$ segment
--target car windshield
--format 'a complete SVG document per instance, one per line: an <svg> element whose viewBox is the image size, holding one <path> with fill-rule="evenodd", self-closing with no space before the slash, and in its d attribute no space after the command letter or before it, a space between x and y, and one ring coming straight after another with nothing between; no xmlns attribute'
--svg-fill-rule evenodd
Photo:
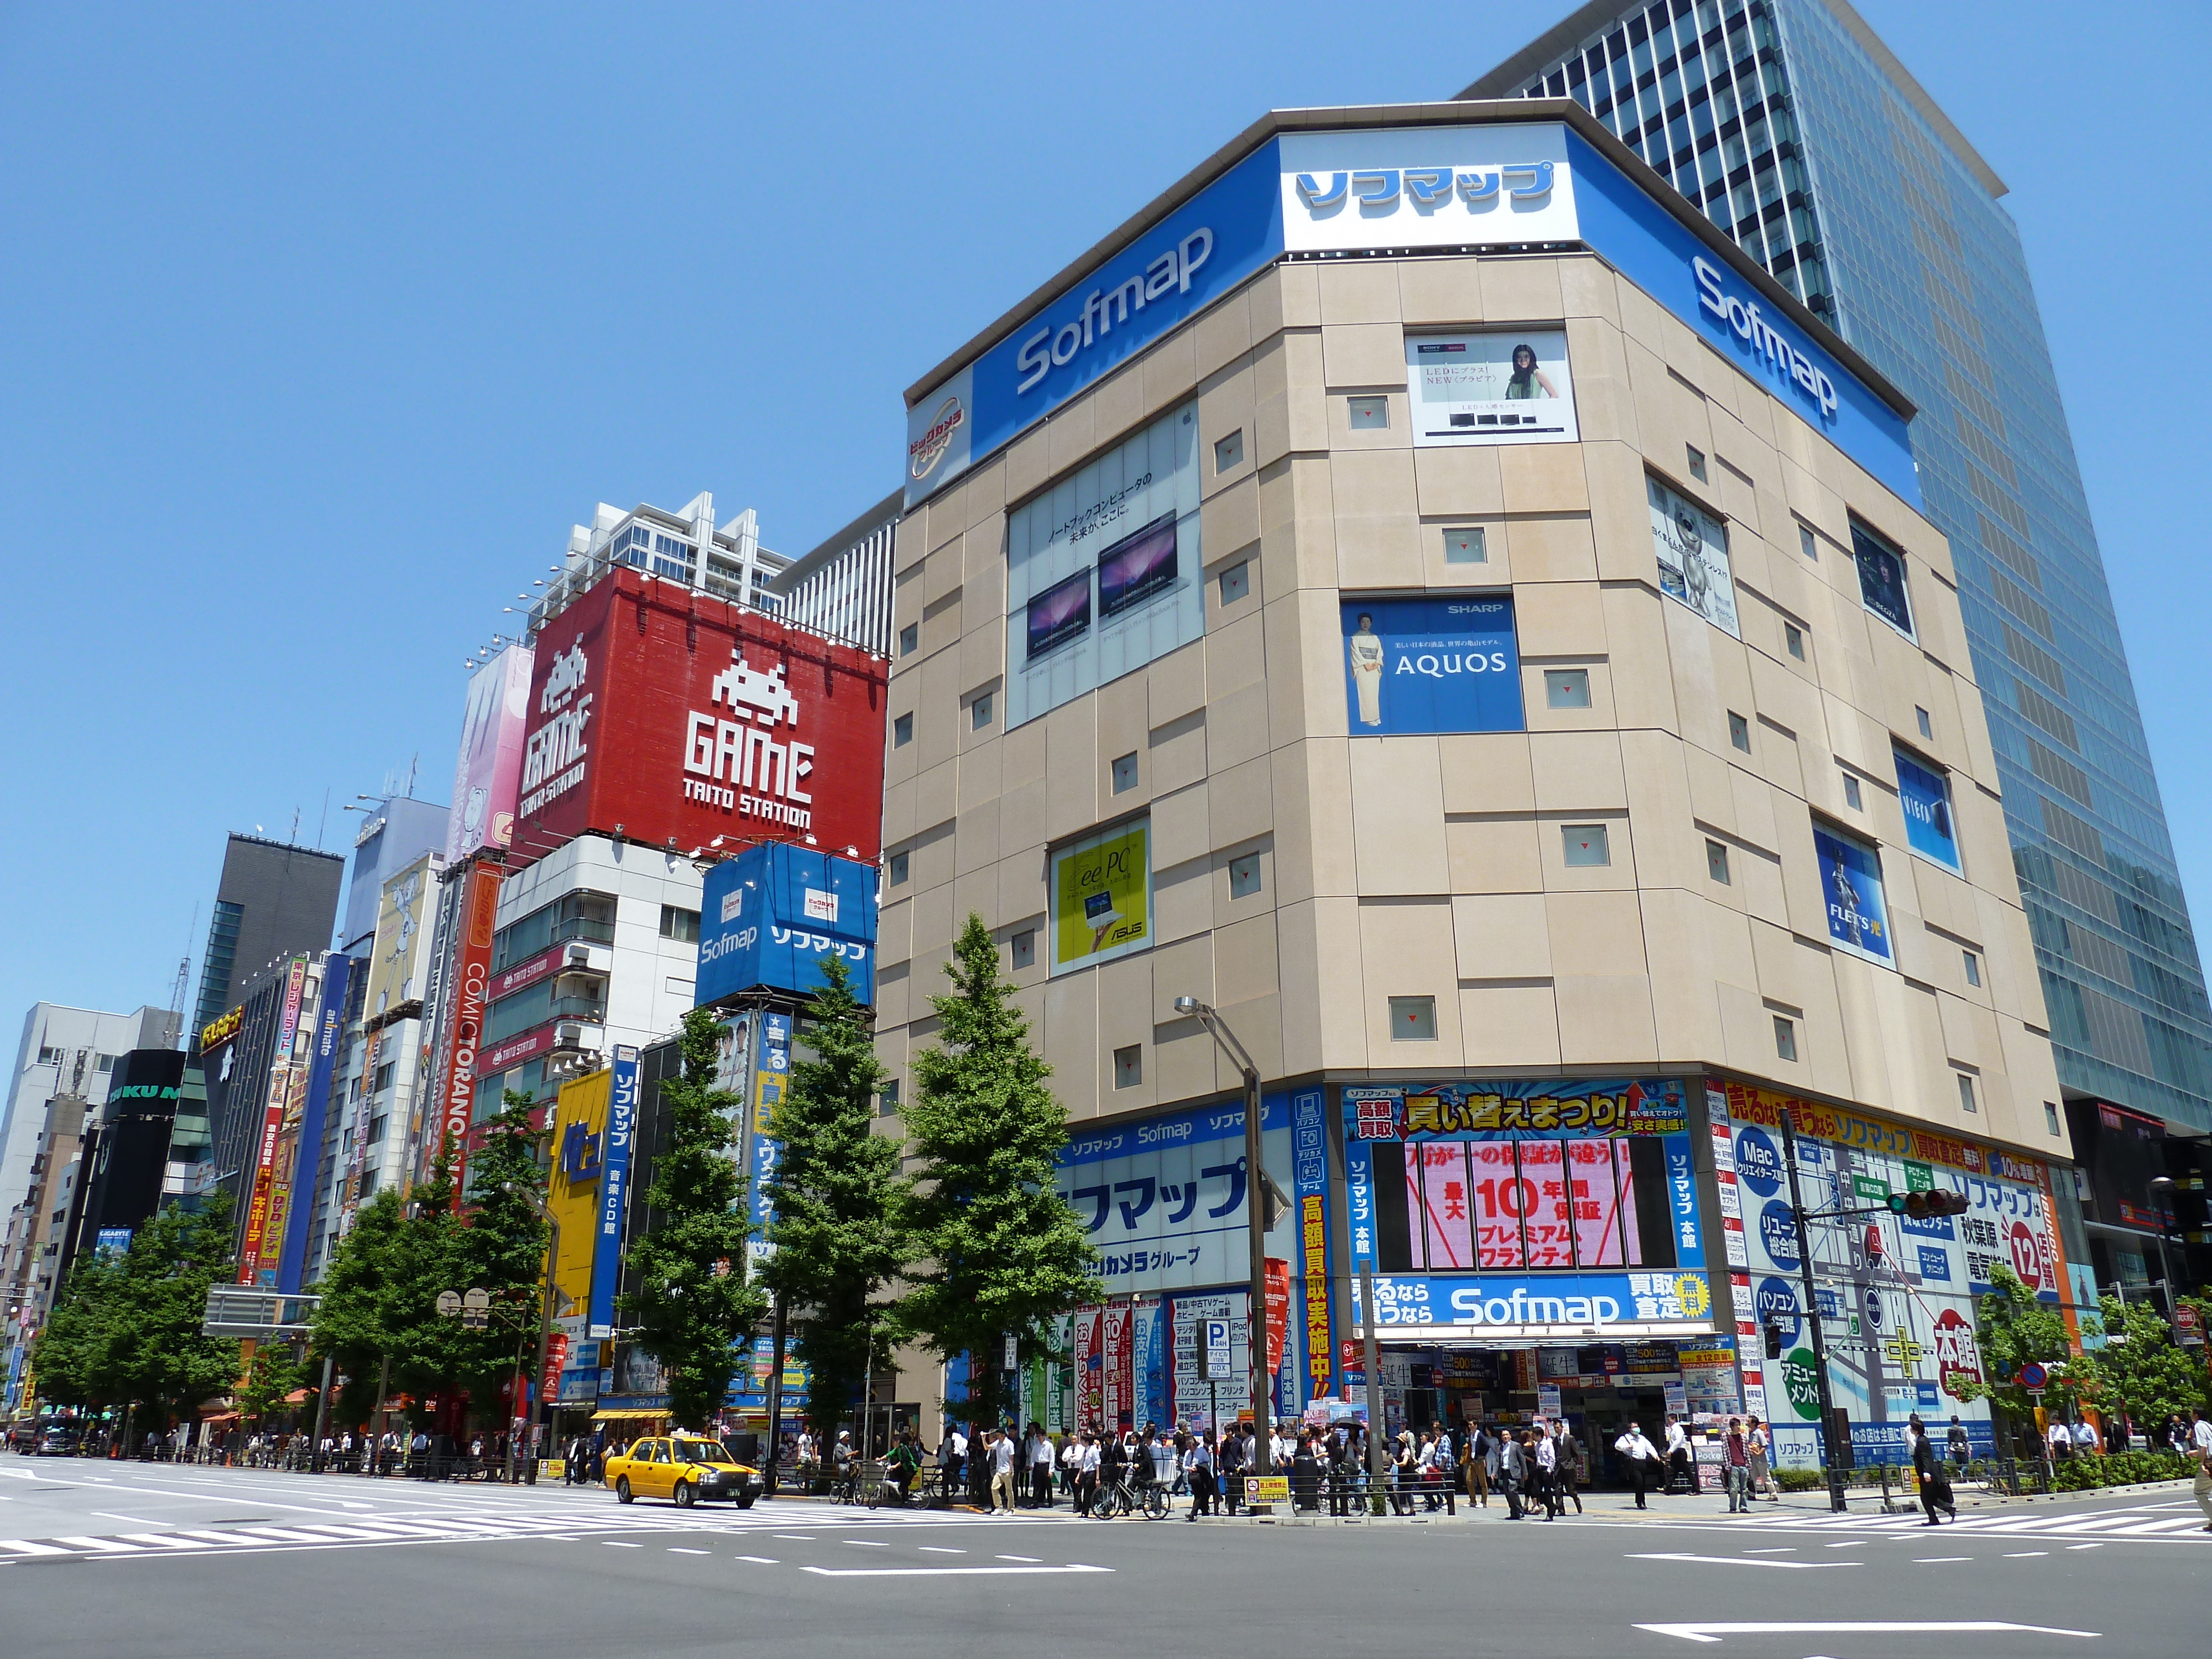
<svg viewBox="0 0 2212 1659"><path fill-rule="evenodd" d="M726 1449L719 1443L709 1442L678 1442L676 1447L677 1455L679 1461L696 1463L726 1464L732 1461Z"/></svg>

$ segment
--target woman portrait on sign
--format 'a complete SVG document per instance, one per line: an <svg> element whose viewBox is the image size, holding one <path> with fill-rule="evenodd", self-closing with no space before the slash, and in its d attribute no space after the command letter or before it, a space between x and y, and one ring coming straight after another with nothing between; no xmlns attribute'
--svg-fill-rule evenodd
<svg viewBox="0 0 2212 1659"><path fill-rule="evenodd" d="M1509 380L1504 396L1509 400L1556 398L1558 393L1549 380L1537 366L1536 354L1531 345L1522 342L1514 347L1512 354L1512 373Z"/></svg>

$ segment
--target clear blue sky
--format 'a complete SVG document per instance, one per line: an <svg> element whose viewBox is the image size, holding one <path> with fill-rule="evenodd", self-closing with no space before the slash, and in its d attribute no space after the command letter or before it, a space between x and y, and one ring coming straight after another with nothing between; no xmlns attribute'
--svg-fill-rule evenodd
<svg viewBox="0 0 2212 1659"><path fill-rule="evenodd" d="M768 546L799 552L885 494L897 478L904 386L1268 106L1445 98L1571 9L1547 3L854 6L130 6L13 3L0 24L0 523L9 576L0 674L8 714L0 820L0 1020L42 999L122 1009L161 999L210 902L226 830L351 842L342 804L421 758L425 795L448 791L467 655L599 501L675 506L710 488L722 515L755 505ZM2013 187L2197 919L2212 925L2204 672L2212 565L2205 552L2208 164L2199 123L2204 8L2186 4L1989 6L1860 0L1862 10Z"/></svg>

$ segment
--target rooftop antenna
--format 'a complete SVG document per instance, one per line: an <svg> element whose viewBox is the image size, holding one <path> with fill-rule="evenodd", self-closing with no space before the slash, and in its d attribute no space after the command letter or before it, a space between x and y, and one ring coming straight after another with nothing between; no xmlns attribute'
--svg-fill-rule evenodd
<svg viewBox="0 0 2212 1659"><path fill-rule="evenodd" d="M407 798L412 800L419 767L419 750L411 757L406 792Z"/></svg>
<svg viewBox="0 0 2212 1659"><path fill-rule="evenodd" d="M317 848L319 851L322 848L327 820L330 790L326 785L325 793L319 823Z"/></svg>
<svg viewBox="0 0 2212 1659"><path fill-rule="evenodd" d="M296 805L290 831L288 836L288 844L297 847L297 833L302 810Z"/></svg>

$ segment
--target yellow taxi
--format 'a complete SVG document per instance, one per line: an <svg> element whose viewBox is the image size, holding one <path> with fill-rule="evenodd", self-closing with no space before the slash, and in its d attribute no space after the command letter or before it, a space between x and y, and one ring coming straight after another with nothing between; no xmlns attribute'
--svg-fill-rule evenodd
<svg viewBox="0 0 2212 1659"><path fill-rule="evenodd" d="M680 1508L702 1501L729 1500L743 1510L750 1508L764 1486L757 1469L738 1462L721 1443L703 1437L676 1436L641 1438L623 1453L605 1460L605 1480L624 1504L642 1498L669 1499Z"/></svg>

